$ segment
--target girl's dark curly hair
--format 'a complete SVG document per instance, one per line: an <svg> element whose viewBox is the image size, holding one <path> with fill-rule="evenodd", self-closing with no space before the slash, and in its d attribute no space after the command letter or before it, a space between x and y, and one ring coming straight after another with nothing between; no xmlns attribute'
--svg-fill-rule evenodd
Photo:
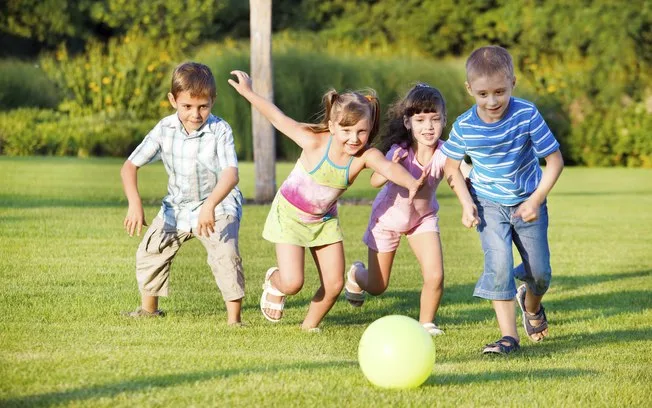
<svg viewBox="0 0 652 408"><path fill-rule="evenodd" d="M404 126L404 118L409 118L415 114L435 112L440 114L445 126L446 122L446 106L444 98L439 90L424 83L417 83L414 87L410 89L404 97L390 106L387 114L388 120L387 125L382 129L381 136L375 147L376 147L384 153L387 153L393 144L407 143L408 145L412 145L412 133Z"/></svg>

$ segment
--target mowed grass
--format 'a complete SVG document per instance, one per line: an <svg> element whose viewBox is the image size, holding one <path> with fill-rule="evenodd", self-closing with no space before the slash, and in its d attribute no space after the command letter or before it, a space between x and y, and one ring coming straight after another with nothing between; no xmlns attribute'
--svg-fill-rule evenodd
<svg viewBox="0 0 652 408"><path fill-rule="evenodd" d="M183 246L172 267L171 296L160 301L168 316L162 319L132 320L120 316L120 311L137 307L139 300L134 273L135 251L140 239L127 237L121 225L126 209L118 173L121 159L11 158L0 159L0 406L132 407L137 406L414 406L651 406L652 396L652 170L567 168L549 198L553 283L544 300L550 323L550 337L538 345L527 341L519 322L523 350L505 359L481 356L481 346L500 337L490 304L470 295L483 264L478 234L461 226L459 204L446 185L440 188L440 222L446 267L445 292L437 321L447 334L434 339L438 356L431 377L418 389L394 391L375 388L364 377L357 363L358 340L369 323L384 315L399 314L417 317L420 282L419 268L405 241L399 250L389 290L382 297L370 298L362 309L352 309L342 297L322 323L322 334L307 334L298 329L317 284L316 268L308 256L304 289L288 299L285 317L280 324L269 324L257 310L264 271L274 263L274 247L260 237L268 206L245 205L239 243L246 271L247 287L243 316L248 326L237 330L226 326L224 305L207 266L203 247L195 239ZM340 211L348 263L367 256L361 240L370 210L369 205L342 205ZM148 220L155 216L166 189L166 176L161 165L151 165L140 170L140 186ZM345 197L371 200L375 194L364 173ZM254 196L253 164L241 163L241 187L246 197ZM293 164L279 163L277 181L281 182Z"/></svg>

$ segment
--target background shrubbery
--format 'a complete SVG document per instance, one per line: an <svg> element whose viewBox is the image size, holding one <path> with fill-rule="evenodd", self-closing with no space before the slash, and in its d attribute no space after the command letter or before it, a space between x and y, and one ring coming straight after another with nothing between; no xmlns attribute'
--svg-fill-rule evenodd
<svg viewBox="0 0 652 408"><path fill-rule="evenodd" d="M652 148L648 139L652 109L652 4L643 0L620 2L605 0L570 2L563 0L518 0L459 2L432 0L350 0L274 0L273 7L275 99L279 106L298 120L309 121L318 110L320 97L329 86L339 90L369 86L378 90L384 107L416 81L425 81L441 88L449 103L450 121L473 102L463 92L463 61L471 50L486 43L506 46L514 57L518 78L517 94L535 102L560 141L566 163L594 166L652 166ZM215 70L221 92L215 110L235 127L239 157L251 160L250 107L225 84L230 69L248 69L248 2L195 0L183 4L172 0L153 0L144 9L138 0L16 0L0 3L0 56L22 57L30 62L0 61L0 108L4 124L22 121L27 113L10 111L25 106L57 110L39 116L38 122L5 126L0 135L0 154L111 154L125 149L144 134L130 134L171 111L165 99L171 69L179 62L189 59L202 60ZM72 126L80 132L93 132L86 124L94 120L113 129L118 122L123 132L111 142L112 148L98 147L106 137L75 135L69 129L53 130L58 126ZM75 142L45 143L35 125L42 127L53 117L50 133ZM289 159L296 157L296 146L279 137L277 156ZM21 142L16 128L35 136Z"/></svg>
<svg viewBox="0 0 652 408"><path fill-rule="evenodd" d="M0 60L0 111L6 111L23 107L48 108L56 108L61 99L62 95L57 88L55 82L49 79L38 64L8 59L10 60Z"/></svg>

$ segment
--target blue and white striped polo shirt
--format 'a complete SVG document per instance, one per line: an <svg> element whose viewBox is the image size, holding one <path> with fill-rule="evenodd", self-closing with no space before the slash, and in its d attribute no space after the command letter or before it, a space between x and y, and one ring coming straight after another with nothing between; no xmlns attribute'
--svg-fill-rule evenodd
<svg viewBox="0 0 652 408"><path fill-rule="evenodd" d="M527 199L536 189L541 179L542 173L538 160L549 155L559 149L559 145L534 104L520 98L512 97L505 115L500 121L488 124L481 120L477 114L475 105L458 117L442 150L445 155L455 160L462 160L466 153L472 160L473 168L470 179L477 196L509 206L515 205Z"/></svg>
<svg viewBox="0 0 652 408"><path fill-rule="evenodd" d="M140 167L161 158L169 176L168 185L168 193L163 199L161 210L158 215L169 225L184 231L191 231L196 229L200 207L216 186L222 171L228 167L237 167L237 160L231 126L226 121L211 114L206 122L197 130L187 134L176 113L162 119L149 133L128 158L135 165ZM215 215L226 214L241 219L243 197L237 186L215 207Z"/></svg>

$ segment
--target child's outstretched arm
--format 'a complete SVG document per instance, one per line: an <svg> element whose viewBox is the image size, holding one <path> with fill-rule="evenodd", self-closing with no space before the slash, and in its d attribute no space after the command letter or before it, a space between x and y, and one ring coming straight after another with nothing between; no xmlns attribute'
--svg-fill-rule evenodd
<svg viewBox="0 0 652 408"><path fill-rule="evenodd" d="M235 76L238 80L229 79L228 83L235 88L237 92L250 102L255 108L269 120L276 129L290 138L300 147L305 149L309 145L315 141L312 133L308 131L305 125L300 123L285 115L276 105L254 92L252 88L252 81L247 73L239 70L235 70L230 73Z"/></svg>
<svg viewBox="0 0 652 408"><path fill-rule="evenodd" d="M545 157L546 165L544 169L542 178L537 188L527 200L520 204L514 214L514 217L519 217L524 221L529 222L534 221L538 218L539 212L539 208L551 190L558 179L563 169L564 165L563 158L560 150L558 150Z"/></svg>
<svg viewBox="0 0 652 408"><path fill-rule="evenodd" d="M388 179L379 173L374 171L370 179L370 183L373 187L378 188L382 187L388 180ZM398 163L408 155L408 151L404 149L399 147L394 150L391 161L395 163Z"/></svg>
<svg viewBox="0 0 652 408"><path fill-rule="evenodd" d="M141 197L140 197L137 185L137 175L138 167L129 160L126 160L122 167L120 172L124 191L129 203L127 215L124 220L123 225L128 234L132 237L134 232L139 236L142 230L142 227L147 225L145 220Z"/></svg>
<svg viewBox="0 0 652 408"><path fill-rule="evenodd" d="M467 188L462 172L460 171L461 161L452 159L450 157L446 159L446 161L444 168L445 177L451 188L455 193L462 206L462 224L468 228L476 227L480 221L478 214L477 208Z"/></svg>
<svg viewBox="0 0 652 408"><path fill-rule="evenodd" d="M363 155L365 166L370 168L388 180L409 190L409 202L411 203L427 176L425 171L419 179L415 179L403 166L395 162L386 159L384 155L377 149L373 148L368 148Z"/></svg>

